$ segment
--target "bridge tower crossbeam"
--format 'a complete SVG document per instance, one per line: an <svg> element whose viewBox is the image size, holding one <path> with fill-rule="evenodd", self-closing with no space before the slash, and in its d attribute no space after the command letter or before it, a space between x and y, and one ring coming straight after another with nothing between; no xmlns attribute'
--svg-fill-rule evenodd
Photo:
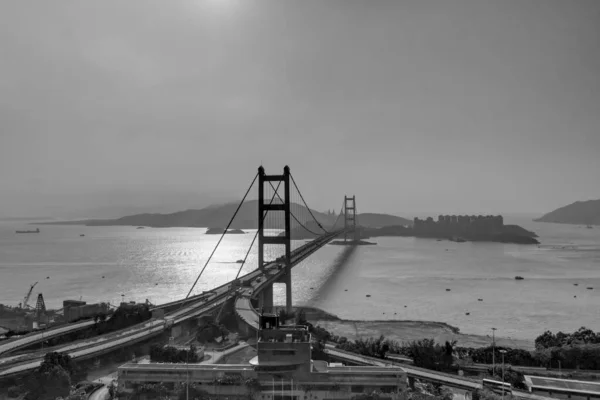
<svg viewBox="0 0 600 400"><path fill-rule="evenodd" d="M292 308L291 260L291 249L290 198L290 170L288 166L285 166L283 175L266 175L264 169L261 165L258 170L258 188L259 192L258 201L258 266L260 270L264 269L264 245L281 245L285 246L285 253L284 258L285 268L285 272L279 282L286 284L286 311L291 314ZM264 229L265 213L270 211L279 212L284 212L284 236L264 236ZM265 202L264 189L264 183L279 182L283 184L284 188L283 204L279 203L274 204ZM259 301L259 308L273 309L273 287L271 285L263 291Z"/></svg>

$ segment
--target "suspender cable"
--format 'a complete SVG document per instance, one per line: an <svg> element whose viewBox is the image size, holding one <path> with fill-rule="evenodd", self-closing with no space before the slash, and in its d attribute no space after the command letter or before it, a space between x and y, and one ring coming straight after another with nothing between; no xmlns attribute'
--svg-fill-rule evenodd
<svg viewBox="0 0 600 400"><path fill-rule="evenodd" d="M294 179L292 174L290 173L291 180L295 187L306 208L312 217L321 229L327 233L329 233L328 231L324 229L320 223L314 216L312 212L308 206L301 193Z"/></svg>
<svg viewBox="0 0 600 400"><path fill-rule="evenodd" d="M236 216L249 193L255 182L258 177L258 172L254 178L250 186L247 190L242 200L239 204L237 208L220 238L205 264L188 293L185 298L186 299L189 297L194 288L207 266L217 249L228 230ZM182 305L183 307L183 302Z"/></svg>
<svg viewBox="0 0 600 400"><path fill-rule="evenodd" d="M303 228L307 231L314 235L318 236L322 235L321 234L314 232L308 228L298 220L294 214L290 210L290 214L295 221ZM276 194L282 202L283 201L277 192ZM270 181L269 184L273 187L272 183Z"/></svg>

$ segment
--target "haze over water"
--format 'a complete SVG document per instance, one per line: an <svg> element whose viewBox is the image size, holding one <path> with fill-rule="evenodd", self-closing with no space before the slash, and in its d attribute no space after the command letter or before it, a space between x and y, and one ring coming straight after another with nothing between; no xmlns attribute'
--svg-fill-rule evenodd
<svg viewBox="0 0 600 400"><path fill-rule="evenodd" d="M511 221L509 216L507 223L515 222L540 234L541 247L492 243L458 243L425 239L390 237L373 239L379 245L360 247L345 265L334 267L336 258L344 249L339 246L325 246L293 270L294 304L316 306L346 319L383 320L387 319L437 321L449 323L466 333L489 334L491 327L498 327L498 336L531 339L546 330L575 330L582 326L600 331L600 229L586 229L580 226L534 223L529 218ZM204 235L204 229L184 228L164 229L125 227L42 226L40 234L16 235L13 230L23 228L23 223L0 222L0 304L18 305L33 282L39 281L29 303L34 305L38 293L42 291L47 307L60 308L64 299L80 299L89 302L109 301L117 304L121 299L161 303L185 296L220 236ZM210 289L234 278L239 266L235 261L244 257L253 235L227 235L193 293ZM256 245L250 255L245 273L256 266ZM276 303L283 303L283 286L275 289ZM515 281L515 275L523 276L525 280Z"/></svg>

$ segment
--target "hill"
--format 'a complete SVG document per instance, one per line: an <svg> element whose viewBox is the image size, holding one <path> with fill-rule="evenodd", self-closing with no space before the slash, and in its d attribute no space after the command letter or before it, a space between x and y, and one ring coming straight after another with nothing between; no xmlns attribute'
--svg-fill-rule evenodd
<svg viewBox="0 0 600 400"><path fill-rule="evenodd" d="M579 201L557 209L544 215L540 219L533 220L537 222L546 222L572 224L585 225L600 225L600 199L597 200Z"/></svg>
<svg viewBox="0 0 600 400"><path fill-rule="evenodd" d="M126 216L116 219L71 221L42 223L38 224L65 225L110 226L137 226L160 227L225 227L238 206L237 202L220 205L215 205L196 210L192 209L168 214L148 213ZM258 225L258 200L252 200L244 203L240 209L230 228L241 229L256 229ZM367 213L358 215L358 219L361 225L374 228L386 225L409 225L413 222L406 219L386 214L373 214ZM311 210L316 219L326 228L331 227L336 220L338 216ZM307 208L294 202L291 206L292 213L301 221L306 221L310 216ZM280 222L274 221L267 217L265 221L265 228L281 228ZM343 226L343 218L339 218L337 226ZM292 228L297 224L292 219Z"/></svg>

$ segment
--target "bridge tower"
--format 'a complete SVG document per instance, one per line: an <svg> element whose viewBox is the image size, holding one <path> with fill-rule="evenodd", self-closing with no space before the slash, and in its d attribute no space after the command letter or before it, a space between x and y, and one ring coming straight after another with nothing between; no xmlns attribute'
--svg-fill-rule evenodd
<svg viewBox="0 0 600 400"><path fill-rule="evenodd" d="M258 267L263 270L264 266L264 246L276 244L285 246L285 254L284 259L285 269L285 273L279 282L286 284L286 311L291 314L292 308L291 260L291 236L290 213L290 170L288 166L285 166L283 175L266 175L264 169L261 165L258 170L258 189L259 191L258 202ZM266 212L280 212L284 212L284 218L285 232L284 236L264 236L264 221ZM264 194L264 184L270 182L282 182L284 192L283 203L271 203L271 199L265 199ZM259 299L259 307L263 308L270 311L273 307L273 287L271 286L262 291L262 295Z"/></svg>
<svg viewBox="0 0 600 400"><path fill-rule="evenodd" d="M351 233L353 236L353 240L356 241L359 239L358 231L356 228L356 206L355 195L351 196L353 197L345 196L344 205L344 226L345 230L344 235L344 242L347 242Z"/></svg>

